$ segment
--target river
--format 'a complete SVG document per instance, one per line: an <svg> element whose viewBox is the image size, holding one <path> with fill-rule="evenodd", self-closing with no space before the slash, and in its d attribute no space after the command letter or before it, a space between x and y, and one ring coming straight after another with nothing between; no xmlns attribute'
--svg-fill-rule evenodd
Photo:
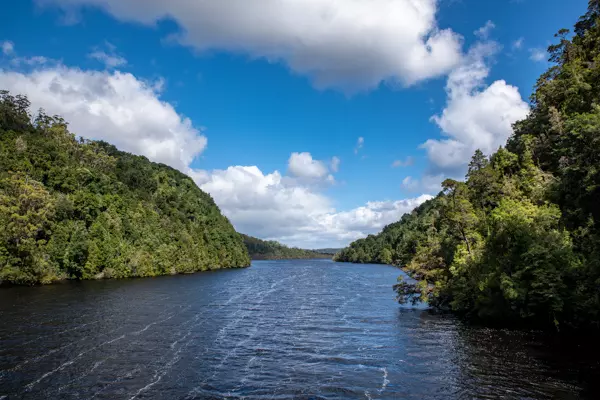
<svg viewBox="0 0 600 400"><path fill-rule="evenodd" d="M534 332L518 332L465 326L455 318L397 305L391 287L400 271L390 266L341 264L326 260L256 261L251 268L147 279L74 282L41 287L0 288L0 399L219 399L223 398L272 399L460 399L485 398L568 399L597 398L599 360L579 343L565 344L553 337Z"/></svg>

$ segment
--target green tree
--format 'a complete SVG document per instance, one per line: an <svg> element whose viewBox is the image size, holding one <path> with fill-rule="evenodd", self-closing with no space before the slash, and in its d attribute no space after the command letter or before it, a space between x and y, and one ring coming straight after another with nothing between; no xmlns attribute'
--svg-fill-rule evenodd
<svg viewBox="0 0 600 400"><path fill-rule="evenodd" d="M487 158L481 151L476 151L469 165L465 183L447 179L443 184L444 191L399 221L384 228L379 235L358 240L339 253L340 261L355 261L358 250L368 255L388 245L394 251L393 260L407 271L417 282L403 280L394 286L400 302L426 300L434 307L447 308L466 316L502 324L523 323L546 327L600 328L600 9L600 0L590 0L587 11L575 25L574 34L564 28L556 34L557 42L549 47L549 60L554 64L538 79L531 100L531 110L528 116L514 125L514 133L505 146Z"/></svg>
<svg viewBox="0 0 600 400"><path fill-rule="evenodd" d="M50 222L54 212L54 200L42 184L27 177L13 173L0 181L0 224L3 228L0 232L0 245L5 255L0 266L0 279L4 279L18 283L30 283L38 281L47 283L58 278L57 272L43 250L50 233Z"/></svg>
<svg viewBox="0 0 600 400"><path fill-rule="evenodd" d="M63 278L79 279L132 277L176 273L189 273L202 270L249 266L250 259L241 237L221 213L211 197L199 189L189 177L165 165L152 163L145 158L122 152L107 143L78 139L68 129L67 123L58 116L48 116L42 111L32 119L28 109L29 103L26 97L0 92L0 224L5 228L0 234L0 281L22 284L46 283Z"/></svg>

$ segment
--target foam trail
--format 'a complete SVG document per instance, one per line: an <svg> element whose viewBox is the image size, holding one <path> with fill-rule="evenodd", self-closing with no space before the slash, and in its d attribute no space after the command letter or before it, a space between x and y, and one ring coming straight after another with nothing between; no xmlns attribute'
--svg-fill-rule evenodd
<svg viewBox="0 0 600 400"><path fill-rule="evenodd" d="M186 338L191 334L191 329L186 335L179 339L178 339L172 343L171 342L170 348L173 349L175 348L176 344L182 341Z"/></svg>
<svg viewBox="0 0 600 400"><path fill-rule="evenodd" d="M387 368L384 367L380 369L383 373L383 382L381 388L377 390L379 394L383 393L385 390L387 386L390 382L387 378L388 378L388 373Z"/></svg>
<svg viewBox="0 0 600 400"><path fill-rule="evenodd" d="M106 342L103 344L111 344L115 342L125 338L126 336L126 334L124 334L116 338Z"/></svg>
<svg viewBox="0 0 600 400"><path fill-rule="evenodd" d="M169 320L175 316L175 314L171 314L170 316L162 320L156 321L153 322L147 325L142 329L138 331L136 331L131 334L135 335L138 335L146 331L151 327L155 325L166 321Z"/></svg>
<svg viewBox="0 0 600 400"><path fill-rule="evenodd" d="M113 385L116 383L122 382L125 379L130 378L135 374L141 371L141 369L140 368L136 368L123 375L118 377L107 386L108 387ZM87 400L92 400L94 399L106 389L106 388L103 389L97 392L91 397Z"/></svg>
<svg viewBox="0 0 600 400"><path fill-rule="evenodd" d="M115 342L123 339L129 334L123 334L123 335L102 343L89 349L82 352L72 359L62 364L55 369L48 372L43 375L38 379L32 382L25 386L25 391L29 391L43 380L48 377L72 364L79 359L84 355L105 345L114 343ZM151 323L141 330L130 333L130 334L137 335L147 330L152 326L170 319L176 315L175 313L162 320ZM189 306L180 312L183 312L191 307Z"/></svg>
<svg viewBox="0 0 600 400"><path fill-rule="evenodd" d="M134 395L129 398L129 400L133 400L141 394L145 392L151 388L159 382L172 368L181 358L181 354L184 348L187 348L193 339L190 339L189 341L179 347L179 348L174 354L173 358L168 362L164 365L162 369L158 369L153 377L154 380L142 388L137 391ZM188 337L192 333L190 331L180 340L182 340Z"/></svg>
<svg viewBox="0 0 600 400"><path fill-rule="evenodd" d="M183 335L178 339L171 344L170 347L173 350L177 343L181 342L187 338L192 332L194 328L198 326L201 322L196 323L202 313L195 314L195 316L184 322L181 325L177 331L179 332L185 327L191 326L185 335ZM140 372L141 368L137 368L124 375L117 377L116 380L107 385L102 389L98 391L90 398L87 400L92 400L102 393L109 387L115 384L122 381L123 379L131 377L134 373ZM147 390L151 387L153 387L146 384L145 390ZM151 382L152 385L157 383L161 379L159 379L153 383ZM137 396L143 392L139 392L134 396ZM162 356L161 361L166 357L167 356ZM189 342L185 344L189 346ZM89 371L88 374L92 372L93 371ZM96 368L94 367L92 370ZM156 379L156 373L155 376Z"/></svg>
<svg viewBox="0 0 600 400"><path fill-rule="evenodd" d="M7 373L17 371L27 365L41 360L55 353L75 345L75 344L89 340L85 337L81 339L51 350L44 354L28 359L24 361L12 368L0 372L0 381ZM120 326L119 328L110 331L105 335L108 335L122 328ZM62 333L74 330L74 329L64 331ZM85 324L90 325L91 324Z"/></svg>
<svg viewBox="0 0 600 400"><path fill-rule="evenodd" d="M101 360L101 361L96 362L90 371L90 373L92 372L105 362L105 360Z"/></svg>
<svg viewBox="0 0 600 400"><path fill-rule="evenodd" d="M253 326L251 329L251 333L248 338L236 344L233 349L226 353L219 364L214 369L214 373L208 378L201 383L200 387L207 383L210 380L215 378L220 370L233 355L234 357L238 350L254 339L258 332L258 327L262 320L263 315ZM241 388L248 379L250 375L250 366L257 358L256 356L252 356L247 363L244 370L245 371L239 385L234 388L233 392ZM284 278L271 284L271 289L263 293L260 299L256 304L262 304L267 296L275 291L277 286L287 280L296 278L294 276L289 276L291 277ZM287 315L291 305L289 305L283 313ZM275 325L271 325L271 329L275 329ZM232 396L234 395L230 392L228 396ZM193 391L197 391L196 387ZM187 394L190 395L191 392Z"/></svg>
<svg viewBox="0 0 600 400"><path fill-rule="evenodd" d="M76 378L71 380L67 383L59 387L57 393L61 393L62 392L73 384L80 381L84 378L88 376L101 365L107 360L103 358L103 360L95 362L93 367L88 371L87 372L82 374Z"/></svg>
<svg viewBox="0 0 600 400"><path fill-rule="evenodd" d="M37 341L41 340L45 340L55 336L57 336L61 334L71 332L82 328L91 325L95 324L100 322L100 320L96 321L95 321L87 323L71 328L45 336L43 335L39 336L36 338L20 344L20 346L24 346Z"/></svg>
<svg viewBox="0 0 600 400"><path fill-rule="evenodd" d="M72 364L79 359L84 355L105 345L113 343L117 341L121 340L128 335L124 334L118 337L102 343L89 349L82 352L72 359L62 364L58 367L46 373L36 380L32 382L25 386L25 391L27 392L29 391L43 380L48 377Z"/></svg>

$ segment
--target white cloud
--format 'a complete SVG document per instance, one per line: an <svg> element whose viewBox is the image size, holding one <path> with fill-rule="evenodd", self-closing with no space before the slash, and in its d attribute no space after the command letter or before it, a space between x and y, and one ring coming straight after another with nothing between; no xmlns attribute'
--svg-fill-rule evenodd
<svg viewBox="0 0 600 400"><path fill-rule="evenodd" d="M50 63L55 61L42 56L35 56L31 57L16 57L11 60L11 63L16 66L27 65L25 66L33 67L42 65Z"/></svg>
<svg viewBox="0 0 600 400"><path fill-rule="evenodd" d="M515 40L512 44L512 48L516 50L520 50L523 46L524 42L524 38L522 37L518 38L520 39Z"/></svg>
<svg viewBox="0 0 600 400"><path fill-rule="evenodd" d="M105 47L107 51L104 51L101 47L96 47L92 53L88 54L88 58L94 59L104 64L107 69L111 69L124 66L127 64L127 60L116 52L116 46L109 42L105 40L103 47Z"/></svg>
<svg viewBox="0 0 600 400"><path fill-rule="evenodd" d="M179 1L147 0L142 3L138 0L37 0L43 4L57 4L70 14L82 6L89 5L100 7L118 19L152 25L166 18L174 19L182 29L174 39L199 51L215 49L246 54L253 58L260 58L285 63L294 71L311 77L318 88L332 87L350 91L373 88L386 81L409 85L422 80L447 74L461 59L462 38L450 29L439 29L436 18L438 0L277 0Z"/></svg>
<svg viewBox="0 0 600 400"><path fill-rule="evenodd" d="M488 39L491 32L496 27L494 23L490 20L488 20L485 25L475 31L474 34L481 39L484 40Z"/></svg>
<svg viewBox="0 0 600 400"><path fill-rule="evenodd" d="M413 176L406 176L402 181L402 187L408 190L413 190L417 187L418 181L416 181L411 177Z"/></svg>
<svg viewBox="0 0 600 400"><path fill-rule="evenodd" d="M420 179L416 179L410 176L405 177L402 182L401 187L408 192L414 193L423 192L435 194L439 193L441 190L441 184L446 177L442 174L436 175L432 175L426 174Z"/></svg>
<svg viewBox="0 0 600 400"><path fill-rule="evenodd" d="M320 179L326 177L328 173L328 170L324 162L312 158L311 154L307 152L298 153L292 153L288 161L288 170L291 175L299 178Z"/></svg>
<svg viewBox="0 0 600 400"><path fill-rule="evenodd" d="M408 156L405 160L396 160L392 163L392 167L394 168L411 166L414 165L414 159L412 156Z"/></svg>
<svg viewBox="0 0 600 400"><path fill-rule="evenodd" d="M538 62L542 62L547 61L548 56L545 50L538 48L531 48L533 49L529 49L530 55L530 59L533 61Z"/></svg>
<svg viewBox="0 0 600 400"><path fill-rule="evenodd" d="M364 144L364 137L359 137L357 141L356 148L355 146L354 153L356 154L363 148Z"/></svg>
<svg viewBox="0 0 600 400"><path fill-rule="evenodd" d="M6 40L1 42L0 41L0 46L4 55L10 55L14 53L14 43L10 41Z"/></svg>
<svg viewBox="0 0 600 400"><path fill-rule="evenodd" d="M448 98L446 106L440 115L433 116L431 120L438 125L447 138L439 140L429 139L422 146L427 152L434 173L444 172L451 175L463 170L477 148L489 155L505 142L512 133L512 124L526 117L530 108L522 99L517 87L508 84L503 80L499 80L486 87L485 80L490 72L485 60L497 50L495 43L480 43L471 50L468 61L452 72L449 76L446 87Z"/></svg>
<svg viewBox="0 0 600 400"><path fill-rule="evenodd" d="M0 43L0 47L3 54L9 58L10 62L13 66L27 66L32 67L46 64L52 62L56 62L53 60L42 56L24 57L19 57L16 52L14 43L10 41L4 41Z"/></svg>
<svg viewBox="0 0 600 400"><path fill-rule="evenodd" d="M330 167L331 171L335 173L339 171L339 167L341 162L340 158L336 156L333 156L330 162Z"/></svg>
<svg viewBox="0 0 600 400"><path fill-rule="evenodd" d="M59 114L69 122L70 129L75 133L84 137L105 140L123 150L147 156L151 160L164 163L186 172L192 160L200 154L206 146L207 140L192 124L190 120L178 114L171 105L159 99L159 94L151 84L140 80L129 73L88 71L58 65L53 67L34 71L28 73L8 71L0 71L0 86L14 93L27 95L32 104L32 109L44 108L49 115Z"/></svg>
<svg viewBox="0 0 600 400"><path fill-rule="evenodd" d="M127 64L127 60L119 55L113 54L109 54L101 50L96 50L89 54L89 57L98 61L104 64L108 68L113 68L125 65Z"/></svg>
<svg viewBox="0 0 600 400"><path fill-rule="evenodd" d="M431 197L426 195L398 201L370 202L363 206L347 211L337 212L329 198L304 186L295 184L290 185L278 171L265 175L257 166L232 166L227 169L201 173L198 182L201 188L211 194L223 212L233 223L238 231L264 238L279 240L285 243L308 248L312 248L347 245L351 241L379 231L386 225L398 221L400 217Z"/></svg>

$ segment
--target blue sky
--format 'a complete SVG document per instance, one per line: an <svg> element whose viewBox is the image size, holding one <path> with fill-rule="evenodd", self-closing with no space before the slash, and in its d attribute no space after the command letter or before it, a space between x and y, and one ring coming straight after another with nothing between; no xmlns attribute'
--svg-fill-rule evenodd
<svg viewBox="0 0 600 400"><path fill-rule="evenodd" d="M491 152L510 135L510 124L527 114L526 102L538 75L549 66L542 55L558 29L571 26L587 7L587 1L533 0L359 0L253 1L64 0L5 2L5 20L0 29L3 53L0 63L0 86L29 95L33 105L65 116L75 134L114 142L120 148L172 165L193 177L202 189L209 191L239 231L304 247L341 246L356 238L376 232L436 192L443 177L460 177L474 147Z"/></svg>

